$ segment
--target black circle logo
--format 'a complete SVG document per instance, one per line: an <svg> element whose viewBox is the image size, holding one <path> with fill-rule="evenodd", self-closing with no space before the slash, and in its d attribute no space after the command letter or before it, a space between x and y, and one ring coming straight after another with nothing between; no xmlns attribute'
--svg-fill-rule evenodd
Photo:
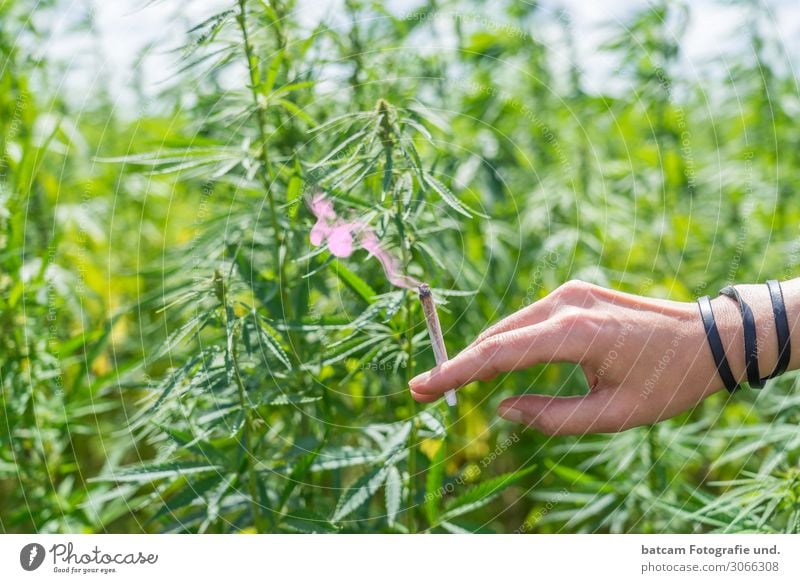
<svg viewBox="0 0 800 583"><path fill-rule="evenodd" d="M37 543L30 543L23 547L20 553L20 563L23 569L27 571L33 571L40 567L45 558L45 550L43 546Z"/></svg>

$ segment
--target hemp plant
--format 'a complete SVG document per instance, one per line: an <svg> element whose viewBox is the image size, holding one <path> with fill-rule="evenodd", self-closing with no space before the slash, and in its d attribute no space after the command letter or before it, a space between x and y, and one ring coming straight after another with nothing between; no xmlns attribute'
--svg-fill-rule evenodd
<svg viewBox="0 0 800 583"><path fill-rule="evenodd" d="M417 365L433 365L414 292L393 288L374 260L361 265L308 245L313 217L303 202L322 191L340 211L369 226L380 245L398 258L400 272L440 285L439 298L470 294L452 290L451 266L458 262L447 249L447 234L477 216L434 170L435 163L450 156L431 133L443 124L422 107L399 107L381 96L370 109L355 112L332 100L321 107L314 102L314 91L326 57L311 50L334 35L327 28L304 33L291 19L291 3L239 2L194 28L195 40L184 51L189 76L212 55L218 67L244 63L247 77L242 90L199 99L197 119L207 119L187 146L106 160L192 183L203 193L204 211L190 245L168 253L164 283L137 308L158 315L167 333L157 349L148 352L141 364L150 395L131 424L139 441L155 451L152 461L116 468L97 479L124 487L137 484L140 507L153 509L148 519L165 531L376 531L413 532L426 529L463 529L455 519L494 500L500 492L527 473L507 474L445 500L438 493L446 476L448 420L442 406L418 408L405 387Z"/></svg>

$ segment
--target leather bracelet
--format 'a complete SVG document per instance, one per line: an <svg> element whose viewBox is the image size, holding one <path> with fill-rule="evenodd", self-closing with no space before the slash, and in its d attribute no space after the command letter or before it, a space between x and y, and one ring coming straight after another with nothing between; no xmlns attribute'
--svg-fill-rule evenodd
<svg viewBox="0 0 800 583"><path fill-rule="evenodd" d="M773 378L785 372L788 367L791 355L791 346L789 325L781 286L779 282L775 280L768 280L766 284L769 290L770 295L778 342L778 360L775 370L766 378Z"/></svg>
<svg viewBox="0 0 800 583"><path fill-rule="evenodd" d="M745 361L748 383L751 388L764 388L767 378L761 378L758 362L758 345L755 318L749 305L745 302L737 289L733 286L726 286L718 293L734 300L738 303L743 323L743 332Z"/></svg>
<svg viewBox="0 0 800 583"><path fill-rule="evenodd" d="M732 393L739 387L736 381L726 357L724 347L718 331L709 297L703 296L697 300L705 329L706 335L715 363L717 371L727 390Z"/></svg>

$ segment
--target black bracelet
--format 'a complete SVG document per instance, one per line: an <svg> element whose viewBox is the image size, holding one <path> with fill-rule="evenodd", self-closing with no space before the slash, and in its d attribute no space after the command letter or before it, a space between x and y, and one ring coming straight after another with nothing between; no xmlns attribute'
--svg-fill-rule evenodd
<svg viewBox="0 0 800 583"><path fill-rule="evenodd" d="M765 283L769 289L775 323L778 342L778 360L775 370L766 378L773 378L785 372L788 366L791 355L791 350L790 333L788 319L781 287L779 282L775 280L769 280Z"/></svg>
<svg viewBox="0 0 800 583"><path fill-rule="evenodd" d="M718 293L734 300L738 303L743 323L743 331L745 360L748 383L751 388L764 388L767 378L761 379L758 361L758 345L755 319L751 308L743 299L738 290L732 286L726 286Z"/></svg>
<svg viewBox="0 0 800 583"><path fill-rule="evenodd" d="M717 371L723 382L727 390L732 393L739 387L730 368L714 317L709 297L703 296L697 300L705 329L706 335L716 366Z"/></svg>

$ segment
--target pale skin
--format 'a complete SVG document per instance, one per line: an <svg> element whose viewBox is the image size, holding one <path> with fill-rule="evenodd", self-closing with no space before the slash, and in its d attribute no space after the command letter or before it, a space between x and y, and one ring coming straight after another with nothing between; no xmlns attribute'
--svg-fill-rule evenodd
<svg viewBox="0 0 800 583"><path fill-rule="evenodd" d="M526 369L537 364L564 362L580 364L590 388L585 395L564 397L528 393L503 400L498 407L498 415L554 436L617 432L667 419L689 409L713 393L726 389L716 369L696 302L679 302L632 295L579 281L569 281L544 298L492 325L453 359L410 380L411 395L419 402L431 402L441 398L446 390L459 389L475 381L487 381L505 372ZM778 360L778 346L769 292L764 284L736 286L755 314L759 348L759 364L762 377L772 372ZM722 296L712 298L712 306L731 369L739 382L746 380L742 322L737 303ZM800 278L781 282L791 332L792 352L788 370L800 369Z"/></svg>

